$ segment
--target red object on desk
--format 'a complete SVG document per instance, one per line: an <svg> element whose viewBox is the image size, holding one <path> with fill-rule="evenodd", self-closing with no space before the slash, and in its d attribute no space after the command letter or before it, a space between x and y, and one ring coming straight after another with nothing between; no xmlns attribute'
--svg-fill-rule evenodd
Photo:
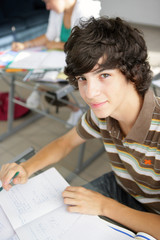
<svg viewBox="0 0 160 240"><path fill-rule="evenodd" d="M0 121L6 121L8 118L8 108L9 96L8 92L1 92L0 95ZM31 111L27 108L15 103L14 106L14 119L17 119L25 115ZM16 98L17 100L21 100L21 101L23 100L17 97Z"/></svg>

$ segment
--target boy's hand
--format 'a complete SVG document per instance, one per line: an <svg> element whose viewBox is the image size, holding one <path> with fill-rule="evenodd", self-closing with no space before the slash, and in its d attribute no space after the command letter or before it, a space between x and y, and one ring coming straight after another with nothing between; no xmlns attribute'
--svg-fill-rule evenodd
<svg viewBox="0 0 160 240"><path fill-rule="evenodd" d="M64 199L64 203L68 205L68 208L67 208L69 212L76 212L84 214L97 215L103 215L103 209L105 205L105 203L107 199L106 197L99 193L82 187L74 187L70 186L66 188L62 194L62 195Z"/></svg>
<svg viewBox="0 0 160 240"><path fill-rule="evenodd" d="M0 171L0 179L2 183L3 188L8 191L12 186L10 183L11 180L16 173L19 172L19 174L14 178L12 182L14 183L12 184L22 184L26 182L28 178L28 175L26 171L23 167L24 166L19 165L15 163L10 163L12 164L8 164L2 165L2 167Z"/></svg>

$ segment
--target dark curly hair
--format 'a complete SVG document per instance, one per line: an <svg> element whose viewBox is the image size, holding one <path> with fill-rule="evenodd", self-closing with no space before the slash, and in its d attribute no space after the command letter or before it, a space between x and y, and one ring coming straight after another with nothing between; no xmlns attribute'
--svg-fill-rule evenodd
<svg viewBox="0 0 160 240"><path fill-rule="evenodd" d="M66 54L66 61L67 65L65 68L65 73L68 77L69 82L77 88L78 88L78 84L75 77L91 71L98 62L99 58L104 57L103 63L98 65L100 70L111 69L118 69L126 76L127 80L133 82L138 93L143 96L148 89L150 85L152 77L150 66L147 59L147 48L145 42L143 38L143 34L137 29L131 27L128 23L123 20L119 18L115 18L101 17L97 19L92 17L87 21L81 21L79 26L75 26L72 30L71 34L68 40L65 45L64 50Z"/></svg>

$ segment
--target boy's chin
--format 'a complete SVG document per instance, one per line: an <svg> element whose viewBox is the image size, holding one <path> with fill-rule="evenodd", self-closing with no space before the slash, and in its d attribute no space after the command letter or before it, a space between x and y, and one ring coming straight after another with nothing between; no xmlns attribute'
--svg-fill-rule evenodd
<svg viewBox="0 0 160 240"><path fill-rule="evenodd" d="M106 118L110 115L105 112L101 112L95 111L92 109L96 117L102 119Z"/></svg>

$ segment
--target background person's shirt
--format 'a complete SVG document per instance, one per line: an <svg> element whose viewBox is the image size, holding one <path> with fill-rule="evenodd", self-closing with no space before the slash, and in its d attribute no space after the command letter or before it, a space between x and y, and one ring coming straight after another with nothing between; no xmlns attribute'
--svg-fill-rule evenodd
<svg viewBox="0 0 160 240"><path fill-rule="evenodd" d="M67 42L68 39L71 33L71 28L66 28L64 24L64 22L62 22L61 32L60 37L60 41L63 42Z"/></svg>
<svg viewBox="0 0 160 240"><path fill-rule="evenodd" d="M100 1L86 0L77 0L72 13L71 20L71 29L76 25L78 25L81 18L83 19L87 19L93 16L96 18L100 16L101 5ZM60 41L61 29L62 26L64 13L56 13L56 12L51 10L50 12L47 30L46 33L46 37L51 41Z"/></svg>

